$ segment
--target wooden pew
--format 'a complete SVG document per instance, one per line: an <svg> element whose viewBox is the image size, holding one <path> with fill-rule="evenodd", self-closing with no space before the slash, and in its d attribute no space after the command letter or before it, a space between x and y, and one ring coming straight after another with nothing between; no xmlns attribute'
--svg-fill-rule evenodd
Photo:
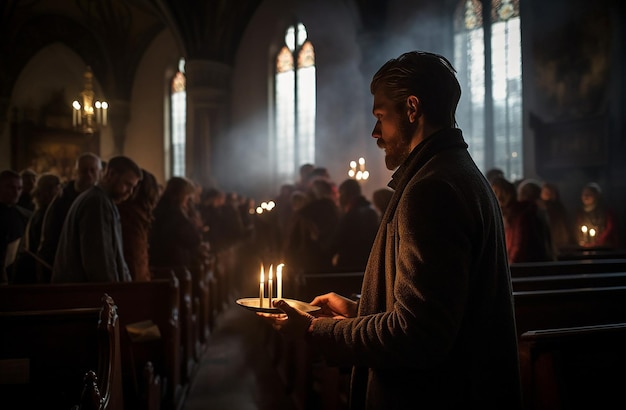
<svg viewBox="0 0 626 410"><path fill-rule="evenodd" d="M79 409L122 409L123 404L119 320L113 300L109 296L101 294L100 308L78 308L0 312L0 364L1 369L0 397L3 403L22 408L68 409L72 406L80 403ZM81 399L83 379L87 375L96 394Z"/></svg>
<svg viewBox="0 0 626 410"><path fill-rule="evenodd" d="M626 286L610 286L604 287L519 291L513 291L517 331L519 336L527 331L566 327L598 325L603 324L626 322Z"/></svg>
<svg viewBox="0 0 626 410"><path fill-rule="evenodd" d="M181 355L180 359L181 367L181 379L184 384L190 382L197 363L196 350L196 345L199 340L197 325L197 313L193 309L192 278L191 273L184 267L161 268L153 267L150 270L154 279L167 279L174 277L178 280L179 286L179 299L180 303L179 310L180 335L181 347L180 351Z"/></svg>
<svg viewBox="0 0 626 410"><path fill-rule="evenodd" d="M567 289L597 287L626 286L626 271L621 272L607 272L576 274L543 275L523 277L512 277L512 283L513 291L547 290L558 289Z"/></svg>
<svg viewBox="0 0 626 410"><path fill-rule="evenodd" d="M570 260L593 259L623 258L626 258L626 249L618 249L607 247L600 246L596 247L571 247L559 249L557 256L559 260Z"/></svg>
<svg viewBox="0 0 626 410"><path fill-rule="evenodd" d="M519 343L520 362L524 402L526 410L590 409L626 408L626 397L623 393L623 389L626 384L626 348L626 323L600 325L531 331L525 332L521 335Z"/></svg>
<svg viewBox="0 0 626 410"><path fill-rule="evenodd" d="M152 390L157 387L146 382L143 376L146 364L150 362L164 384L161 394L161 407L165 409L180 408L185 396L187 386L181 383L180 368L179 284L177 278L172 278L143 282L29 285L12 285L0 287L0 311L25 310L58 309L82 307L94 307L101 294L106 293L114 299L120 318L120 325L124 328L120 336L121 340L122 368L124 384L124 400L127 408L138 408L147 406L144 401L153 396ZM151 320L160 332L160 337L142 342L132 341L126 326Z"/></svg>
<svg viewBox="0 0 626 410"><path fill-rule="evenodd" d="M626 271L626 258L612 258L610 259L597 259L577 260L542 262L515 263L510 265L511 275L513 278L520 277L567 274L587 274L613 272L622 272Z"/></svg>

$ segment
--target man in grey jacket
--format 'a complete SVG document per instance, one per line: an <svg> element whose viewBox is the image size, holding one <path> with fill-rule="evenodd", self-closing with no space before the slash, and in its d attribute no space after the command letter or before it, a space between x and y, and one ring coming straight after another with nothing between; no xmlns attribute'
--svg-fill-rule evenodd
<svg viewBox="0 0 626 410"><path fill-rule="evenodd" d="M111 159L100 183L80 194L72 204L62 228L53 268L52 283L85 282L115 282L130 281L131 279L123 254L121 227L119 214L116 204L126 200L142 177L142 172L138 165L128 157L120 156Z"/></svg>
<svg viewBox="0 0 626 410"><path fill-rule="evenodd" d="M287 315L275 315L268 319L282 334L308 338L330 363L353 366L350 399L351 409L465 408L504 409L521 409L521 397L516 330L502 218L497 201L488 183L470 156L460 130L455 127L455 113L461 92L453 67L445 57L425 52L409 52L384 64L371 81L371 91L374 96L373 112L376 122L372 135L384 151L387 169L395 170L389 186L395 191L383 218L366 267L359 303L333 293L318 296L311 303L322 307L317 318L279 301L274 304Z"/></svg>

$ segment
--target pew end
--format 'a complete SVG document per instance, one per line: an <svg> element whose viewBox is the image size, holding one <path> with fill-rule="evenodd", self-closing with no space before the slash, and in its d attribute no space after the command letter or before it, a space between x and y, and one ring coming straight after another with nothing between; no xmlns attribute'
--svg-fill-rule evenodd
<svg viewBox="0 0 626 410"><path fill-rule="evenodd" d="M519 347L523 393L525 409L532 410L626 408L626 398L623 394L623 388L626 384L626 374L623 370L626 365L626 323L609 324L528 331L520 336Z"/></svg>
<svg viewBox="0 0 626 410"><path fill-rule="evenodd" d="M0 340L0 361L3 367L0 387L3 403L19 403L26 408L68 409L79 403L78 409L123 409L122 377L119 344L119 321L114 303L108 295L103 295L100 308L79 308L0 312L0 325L3 330Z"/></svg>

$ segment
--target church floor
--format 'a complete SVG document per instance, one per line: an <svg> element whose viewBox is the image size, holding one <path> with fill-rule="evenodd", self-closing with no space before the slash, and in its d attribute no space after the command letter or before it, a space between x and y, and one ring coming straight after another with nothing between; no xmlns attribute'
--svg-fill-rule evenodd
<svg viewBox="0 0 626 410"><path fill-rule="evenodd" d="M183 410L292 410L296 409L293 402L287 394L279 376L269 357L265 337L271 328L253 313L238 306L233 303L225 308L220 314L206 349L201 359L186 398Z"/></svg>

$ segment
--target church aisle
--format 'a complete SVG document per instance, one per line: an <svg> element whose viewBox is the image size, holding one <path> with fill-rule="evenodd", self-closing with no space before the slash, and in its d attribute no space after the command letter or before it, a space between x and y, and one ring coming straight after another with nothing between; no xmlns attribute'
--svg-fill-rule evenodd
<svg viewBox="0 0 626 410"><path fill-rule="evenodd" d="M202 356L182 410L294 410L295 406L287 394L279 376L271 362L265 342L265 337L272 329L252 313L232 303L219 316L216 327L211 336L207 348Z"/></svg>

